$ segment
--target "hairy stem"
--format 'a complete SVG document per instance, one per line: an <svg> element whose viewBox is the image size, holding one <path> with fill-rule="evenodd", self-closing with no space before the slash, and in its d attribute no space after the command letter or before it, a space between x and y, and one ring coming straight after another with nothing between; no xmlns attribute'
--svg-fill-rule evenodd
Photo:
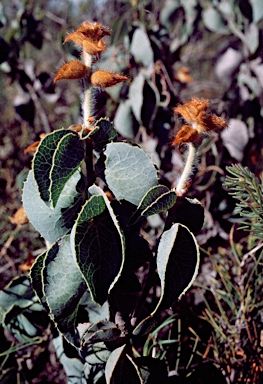
<svg viewBox="0 0 263 384"><path fill-rule="evenodd" d="M91 115L92 117L92 89L90 85L87 85L87 86L84 92L84 100L82 105L83 115L83 120L84 128L89 128L90 124L91 126L90 119Z"/></svg>
<svg viewBox="0 0 263 384"><path fill-rule="evenodd" d="M192 142L188 143L187 142L188 148L188 152L186 161L184 169L176 188L176 192L178 196L183 196L185 192L186 186L192 172L192 169L196 155L196 149Z"/></svg>
<svg viewBox="0 0 263 384"><path fill-rule="evenodd" d="M92 87L91 85L87 80L84 85L85 88L84 93L84 100L82 105L84 125L84 128L88 128L91 124L89 118L91 117L92 113ZM84 63L90 70L91 72L92 64L92 56L84 51L83 52L83 57Z"/></svg>

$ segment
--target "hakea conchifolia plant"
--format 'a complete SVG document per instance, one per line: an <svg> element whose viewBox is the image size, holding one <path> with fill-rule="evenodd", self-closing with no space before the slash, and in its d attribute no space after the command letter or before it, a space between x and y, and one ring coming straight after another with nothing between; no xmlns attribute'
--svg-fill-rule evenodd
<svg viewBox="0 0 263 384"><path fill-rule="evenodd" d="M195 99L176 107L174 112L182 116L186 122L175 138L173 145L185 143L189 148L186 166L176 190L159 183L158 171L150 155L139 145L120 140L112 123L106 119L94 120L92 113L92 87L108 87L127 80L126 76L102 70L93 71L93 64L106 49L103 38L111 32L99 23L90 24L85 22L74 32L67 35L65 41L74 43L81 47L83 61L75 60L64 65L56 75L55 82L64 79L80 79L85 85L83 108L83 124L60 129L42 137L40 141L26 150L35 152L32 165L23 189L23 204L29 220L47 242L47 248L35 261L30 272L32 286L37 297L47 311L63 338L76 349L81 357L81 376L84 382L98 382L105 371L107 383L125 383L128 375L132 378L130 382L146 382L154 373L162 383L166 365L156 374L154 358L139 357L140 350L133 354L139 342L133 343L134 337L139 339L153 329L191 285L196 276L199 264L199 250L195 236L202 228L204 217L203 207L197 200L181 197L188 181L194 156L201 136L212 130L227 126L223 120L207 112L208 100ZM157 247L150 246L144 237L147 219L153 215L160 215L164 223ZM160 295L149 294L158 283L160 287ZM19 291L19 282L15 282L15 288L11 285L8 292ZM70 358L63 359L64 366L70 363Z"/></svg>

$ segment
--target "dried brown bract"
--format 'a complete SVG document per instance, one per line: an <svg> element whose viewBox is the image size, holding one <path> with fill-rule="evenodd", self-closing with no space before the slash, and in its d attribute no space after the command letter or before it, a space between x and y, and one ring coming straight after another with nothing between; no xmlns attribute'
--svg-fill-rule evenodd
<svg viewBox="0 0 263 384"><path fill-rule="evenodd" d="M174 113L181 115L188 125L182 125L182 127L178 132L172 144L175 145L179 144L183 142L194 142L199 139L201 135L206 133L210 131L217 131L227 127L226 121L222 118L214 114L209 113L208 110L209 101L205 99L199 99L194 97L189 101L174 108Z"/></svg>
<svg viewBox="0 0 263 384"><path fill-rule="evenodd" d="M190 71L188 67L182 66L183 67L179 67L177 71L175 76L175 80L181 83L188 83L193 81L193 79L190 74Z"/></svg>
<svg viewBox="0 0 263 384"><path fill-rule="evenodd" d="M58 80L65 79L81 79L87 76L88 72L89 72L88 69L85 64L78 60L74 60L70 62L65 64L58 72L54 80L55 84Z"/></svg>
<svg viewBox="0 0 263 384"><path fill-rule="evenodd" d="M117 74L107 71L102 70L98 70L91 75L91 83L92 85L97 87L104 88L110 87L124 81L128 81L128 77L125 76L121 74Z"/></svg>
<svg viewBox="0 0 263 384"><path fill-rule="evenodd" d="M14 224L21 225L25 224L29 222L27 215L23 206L21 206L10 219L11 223Z"/></svg>

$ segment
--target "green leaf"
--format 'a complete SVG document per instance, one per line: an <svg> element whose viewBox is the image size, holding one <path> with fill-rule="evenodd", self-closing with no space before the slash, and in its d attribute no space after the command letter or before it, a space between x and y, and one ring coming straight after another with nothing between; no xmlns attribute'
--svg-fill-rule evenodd
<svg viewBox="0 0 263 384"><path fill-rule="evenodd" d="M114 140L117 136L117 132L112 123L110 123L107 119L103 118L96 122L94 129L89 135L93 140L94 149L100 152L101 152L108 143L114 141Z"/></svg>
<svg viewBox="0 0 263 384"><path fill-rule="evenodd" d="M177 197L175 191L170 191L167 187L162 185L159 185L154 187L147 191L143 198L138 206L137 210L140 210L142 216L147 217L152 215L158 213L165 211L171 208L175 204Z"/></svg>
<svg viewBox="0 0 263 384"><path fill-rule="evenodd" d="M34 174L41 198L47 202L51 201L53 206L55 207L58 201L60 195L66 183L79 167L84 157L84 146L83 141L80 140L78 134L72 131L62 129L51 133L42 140L34 157L33 164L33 170Z"/></svg>
<svg viewBox="0 0 263 384"><path fill-rule="evenodd" d="M124 384L122 383L129 384L143 384L142 378L140 376L139 369L130 357L130 356L124 354L124 350L127 345L123 345L112 352L107 361L105 369L106 383L109 384Z"/></svg>
<svg viewBox="0 0 263 384"><path fill-rule="evenodd" d="M46 204L40 197L35 179L32 171L29 172L26 182L24 184L22 199L25 210L30 221L35 228L44 238L46 240L52 243L69 232L69 230L74 222L82 204L83 200L83 196L81 192L77 190L80 182L81 175L79 171L77 170L68 181L65 186L54 210Z"/></svg>
<svg viewBox="0 0 263 384"><path fill-rule="evenodd" d="M72 230L71 237L71 241L75 259L88 286L93 300L97 303L101 305L106 301L108 292L117 280L123 265L123 238L120 234L120 230L118 226L116 218L112 218L114 214L109 205L105 204L104 196L94 195L84 205Z"/></svg>
<svg viewBox="0 0 263 384"><path fill-rule="evenodd" d="M115 115L114 122L114 124L118 133L126 138L130 139L134 138L135 133L134 130L134 118L132 114L131 102L128 98L127 100L121 101Z"/></svg>
<svg viewBox="0 0 263 384"><path fill-rule="evenodd" d="M167 220L166 218L165 230L169 229L174 223L178 223L182 224L188 228L194 235L198 234L202 228L204 221L204 209L200 202L196 199L184 198L184 197L177 200L176 204L169 210Z"/></svg>
<svg viewBox="0 0 263 384"><path fill-rule="evenodd" d="M103 341L104 342L115 340L119 337L121 333L120 329L117 328L116 324L106 320L102 320L92 325L88 328L88 329L84 334L82 338L83 342L86 343L94 343Z"/></svg>
<svg viewBox="0 0 263 384"><path fill-rule="evenodd" d="M166 309L173 305L186 291L192 284L197 274L199 263L199 249L194 235L183 225L176 223L168 230L162 234L158 248L157 255L157 268L161 283L161 297L152 315L158 310L162 309Z"/></svg>
<svg viewBox="0 0 263 384"><path fill-rule="evenodd" d="M105 178L110 189L118 200L124 199L136 205L138 205L145 194L150 188L158 184L157 171L152 161L143 149L126 143L112 143L107 145L105 152L106 157L105 166Z"/></svg>
<svg viewBox="0 0 263 384"><path fill-rule="evenodd" d="M208 8L202 12L203 21L205 25L205 27L209 29L210 31L219 33L224 34L228 34L229 32L228 28L226 26L222 17L218 11L213 7Z"/></svg>
<svg viewBox="0 0 263 384"><path fill-rule="evenodd" d="M144 29L141 28L137 28L133 34L130 49L131 54L132 54L137 62L141 63L146 67L150 67L153 65L154 61L154 56L153 52L148 35L147 34Z"/></svg>
<svg viewBox="0 0 263 384"><path fill-rule="evenodd" d="M61 333L65 336L68 341L73 344L77 343L75 338L76 326L76 319L78 310L79 302L86 289L86 284L80 272L73 259L70 246L70 236L68 235L53 245L47 252L43 270L44 292L53 319Z"/></svg>

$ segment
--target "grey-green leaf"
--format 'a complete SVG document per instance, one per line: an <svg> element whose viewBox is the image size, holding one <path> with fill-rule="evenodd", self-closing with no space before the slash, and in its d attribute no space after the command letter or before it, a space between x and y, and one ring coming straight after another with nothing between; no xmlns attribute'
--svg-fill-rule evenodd
<svg viewBox="0 0 263 384"><path fill-rule="evenodd" d="M35 298L34 293L30 284L30 280L27 276L23 276L14 279L3 289L5 290L0 291L0 324L3 324L5 316L10 312L15 305L19 306L21 308L27 308L31 306L35 302Z"/></svg>
<svg viewBox="0 0 263 384"><path fill-rule="evenodd" d="M106 346L104 342L98 342L94 344L89 344L87 345L87 349L85 353L85 360L88 364L92 365L96 365L104 363L107 361L110 355L110 352Z"/></svg>
<svg viewBox="0 0 263 384"><path fill-rule="evenodd" d="M169 211L166 221L165 226L165 230L170 228L174 223L179 223L185 225L195 236L199 233L202 228L204 221L204 209L201 203L197 199L185 198L184 197L179 199L176 203Z"/></svg>
<svg viewBox="0 0 263 384"><path fill-rule="evenodd" d="M210 31L225 34L229 33L229 31L227 27L226 27L223 19L219 12L213 7L210 7L205 10L202 12L203 21L205 25Z"/></svg>
<svg viewBox="0 0 263 384"><path fill-rule="evenodd" d="M28 217L33 226L38 230L43 237L52 244L59 238L67 234L73 223L79 210L83 200L82 194L76 189L81 176L79 171L77 170L71 177L66 184L62 192L55 208L53 209L40 198L36 182L32 171L29 172L26 182L24 184L22 200Z"/></svg>
<svg viewBox="0 0 263 384"><path fill-rule="evenodd" d="M150 315L144 319L137 325L133 331L133 333L135 336L139 336L148 335L158 324L159 320L160 319L156 318L155 313L154 315Z"/></svg>
<svg viewBox="0 0 263 384"><path fill-rule="evenodd" d="M116 129L120 134L126 138L134 138L134 128L132 110L131 106L131 102L128 98L127 100L121 101L115 115L114 122Z"/></svg>
<svg viewBox="0 0 263 384"><path fill-rule="evenodd" d="M112 143L107 145L105 152L106 157L105 166L105 177L109 187L118 200L124 199L136 205L138 205L147 191L158 184L157 171L151 159L143 149L136 146L133 146L127 143Z"/></svg>
<svg viewBox="0 0 263 384"><path fill-rule="evenodd" d="M150 189L144 196L139 205L137 209L141 211L141 216L147 217L167 210L171 208L175 204L177 197L175 191L171 191L166 187L162 185L158 185Z"/></svg>
<svg viewBox="0 0 263 384"><path fill-rule="evenodd" d="M88 322L92 323L96 323L102 319L106 319L110 317L109 305L107 301L101 306L94 302L91 297L90 292L86 291L83 296L81 300L80 305L84 308L87 313L87 316Z"/></svg>
<svg viewBox="0 0 263 384"><path fill-rule="evenodd" d="M123 265L123 240L108 208L105 203L103 196L98 195L94 195L85 203L71 232L71 241L73 253L77 263L89 288L93 300L97 303L101 305L106 301L108 292L118 277Z"/></svg>
<svg viewBox="0 0 263 384"><path fill-rule="evenodd" d="M168 27L170 30L173 26L175 21L175 15L176 11L180 6L180 1L176 0L166 0L164 5L161 10L160 15L160 20L164 26Z"/></svg>
<svg viewBox="0 0 263 384"><path fill-rule="evenodd" d="M104 342L111 341L116 339L120 336L121 332L120 329L117 328L116 324L106 320L102 320L92 325L91 325L85 333L82 338L83 342L88 343L94 343L103 341Z"/></svg>
<svg viewBox="0 0 263 384"><path fill-rule="evenodd" d="M256 23L263 19L263 13L262 0L251 0L251 2L253 13L253 22Z"/></svg>
<svg viewBox="0 0 263 384"><path fill-rule="evenodd" d="M44 306L45 307L47 306L46 301L44 294L43 287L43 277L42 273L44 266L45 259L47 255L47 251L45 251L37 257L30 271L30 275L32 286L36 294L41 302Z"/></svg>
<svg viewBox="0 0 263 384"><path fill-rule="evenodd" d="M106 383L109 384L142 384L143 382L140 376L139 369L133 361L129 356L124 354L124 350L127 345L123 345L112 352L107 361L105 369Z"/></svg>
<svg viewBox="0 0 263 384"><path fill-rule="evenodd" d="M141 73L143 72L139 72L139 73L133 80L129 88L129 99L131 108L133 113L135 117L139 123L142 123L141 110L142 110L143 100L143 92L145 81L145 76Z"/></svg>
<svg viewBox="0 0 263 384"><path fill-rule="evenodd" d="M150 42L149 38L147 34L144 29L140 28L137 28L134 33L132 39L130 49L131 54L132 54L137 62L141 62L145 67L151 67L152 64L153 66L154 58L153 51Z"/></svg>
<svg viewBox="0 0 263 384"><path fill-rule="evenodd" d="M75 263L71 252L70 241L70 236L68 235L61 239L58 243L56 243L48 250L43 270L44 292L52 317L61 333L66 337L68 341L74 344L78 344L75 338L76 326L76 319L78 310L79 302L86 289L86 284L78 268Z"/></svg>
<svg viewBox="0 0 263 384"><path fill-rule="evenodd" d="M55 131L48 135L42 140L34 157L33 164L33 170L41 198L45 201L50 201L55 208L60 195L66 183L75 172L79 166L84 157L84 145L77 134L71 130L64 130Z"/></svg>
<svg viewBox="0 0 263 384"><path fill-rule="evenodd" d="M161 283L161 296L159 302L152 314L153 315L157 310L166 309L173 305L186 291L192 284L197 274L199 263L199 249L194 235L183 225L176 223L168 230L162 234L158 248L157 255L157 268Z"/></svg>
<svg viewBox="0 0 263 384"><path fill-rule="evenodd" d="M94 149L100 152L101 152L106 145L107 143L111 142L117 137L117 133L116 130L111 122L104 118L102 118L96 122L94 129L89 135L93 140Z"/></svg>
<svg viewBox="0 0 263 384"><path fill-rule="evenodd" d="M64 350L63 341L61 334L58 335L58 336L52 339L53 344L56 351L57 356L62 364L68 379L67 383L70 384L80 384L82 381L84 366L83 362L81 360L74 357L68 357L65 352Z"/></svg>
<svg viewBox="0 0 263 384"><path fill-rule="evenodd" d="M251 54L254 54L257 49L258 49L259 43L259 30L256 24L255 23L251 23L248 27L246 32L245 34L246 40L246 44ZM262 5L263 7L263 2Z"/></svg>

